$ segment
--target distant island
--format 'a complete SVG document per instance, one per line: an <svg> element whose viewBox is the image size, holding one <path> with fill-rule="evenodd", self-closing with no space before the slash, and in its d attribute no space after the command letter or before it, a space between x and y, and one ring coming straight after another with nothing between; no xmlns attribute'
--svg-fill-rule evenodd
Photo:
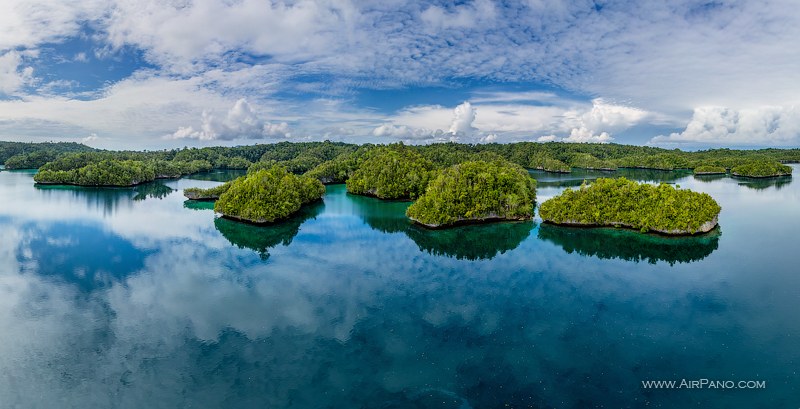
<svg viewBox="0 0 800 409"><path fill-rule="evenodd" d="M790 176L792 173L792 167L773 161L761 161L755 161L743 164L732 168L730 173L734 176L752 178L765 178L786 176Z"/></svg>
<svg viewBox="0 0 800 409"><path fill-rule="evenodd" d="M657 185L642 184L622 178L615 179L600 178L575 190L568 188L560 195L541 203L539 214L545 222L561 225L589 227L598 226L624 227L646 232L654 232L667 235L691 235L709 232L717 226L718 218L721 208L709 194L693 192L685 189L679 189L664 183Z"/></svg>
<svg viewBox="0 0 800 409"><path fill-rule="evenodd" d="M718 175L727 173L727 169L723 166L709 165L700 165L702 166L695 167L693 171L694 175Z"/></svg>
<svg viewBox="0 0 800 409"><path fill-rule="evenodd" d="M532 218L535 199L536 182L525 169L516 164L501 160L494 161L469 161L449 167L439 172L435 178L431 181L426 190L407 210L407 214L414 222L429 228L439 228L463 224L509 220L527 220Z"/></svg>

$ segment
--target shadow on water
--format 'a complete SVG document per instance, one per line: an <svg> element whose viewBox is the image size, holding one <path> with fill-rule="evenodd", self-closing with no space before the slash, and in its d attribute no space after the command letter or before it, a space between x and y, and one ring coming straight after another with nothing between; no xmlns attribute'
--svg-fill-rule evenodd
<svg viewBox="0 0 800 409"><path fill-rule="evenodd" d="M215 201L211 201L189 200L185 200L183 203L183 207L187 209L196 210L214 210Z"/></svg>
<svg viewBox="0 0 800 409"><path fill-rule="evenodd" d="M430 230L414 225L410 226L404 233L414 241L420 249L433 255L453 257L458 259L477 260L487 260L514 249L520 245L529 235L535 224L532 220L525 222L505 222L486 224L461 226L448 229L436 230Z"/></svg>
<svg viewBox="0 0 800 409"><path fill-rule="evenodd" d="M575 253L585 256L593 256L603 259L619 259L638 262L645 261L654 264L658 261L664 261L670 264L695 262L704 259L717 249L720 233L719 227L706 235L686 237L667 237L641 233L625 229L605 228L581 228L558 226L547 224L542 224L539 229L538 238L561 246L568 253Z"/></svg>
<svg viewBox="0 0 800 409"><path fill-rule="evenodd" d="M140 185L133 188L134 195L132 199L138 201L148 199L148 198L163 199L175 190L159 182L153 182Z"/></svg>
<svg viewBox="0 0 800 409"><path fill-rule="evenodd" d="M35 184L34 186L47 200L54 199L58 196L70 196L75 199L86 203L89 208L103 209L105 215L113 214L122 206L130 207L132 201L140 201L152 198L163 199L175 190L158 181L130 187L87 187L67 185L45 185Z"/></svg>
<svg viewBox="0 0 800 409"><path fill-rule="evenodd" d="M294 216L286 220L267 226L258 226L218 217L214 219L214 227L231 243L242 249L250 249L258 253L263 261L269 258L269 249L281 244L285 246L289 245L298 233L301 225L306 221L314 218L322 212L325 206L323 202L319 202L304 207Z"/></svg>
<svg viewBox="0 0 800 409"><path fill-rule="evenodd" d="M359 216L372 229L386 233L403 233L415 242L420 249L433 255L472 260L487 260L514 249L529 236L535 222L507 222L460 226L447 229L432 230L423 228L414 224L406 217L405 212L411 202L385 201L368 197L347 194Z"/></svg>
<svg viewBox="0 0 800 409"><path fill-rule="evenodd" d="M782 177L766 178L733 178L738 182L739 186L743 186L755 190L764 190L773 187L776 189L780 189L788 185L792 182L792 176L780 176Z"/></svg>
<svg viewBox="0 0 800 409"><path fill-rule="evenodd" d="M693 176L695 180L706 183L709 183L717 181L724 179L729 176L725 174L709 174L705 175L695 175Z"/></svg>

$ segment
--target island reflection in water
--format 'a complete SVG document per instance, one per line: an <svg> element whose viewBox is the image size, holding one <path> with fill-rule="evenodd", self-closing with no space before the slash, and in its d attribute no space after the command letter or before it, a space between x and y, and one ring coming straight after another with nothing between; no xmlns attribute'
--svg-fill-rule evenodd
<svg viewBox="0 0 800 409"><path fill-rule="evenodd" d="M658 261L664 261L672 265L676 263L687 263L702 260L718 248L720 233L719 227L708 233L700 236L670 237L642 233L623 228L580 228L543 224L538 230L538 238L557 244L563 248L567 253L576 253L585 256L592 256L604 259L611 259L615 258L634 262L645 261L654 264Z"/></svg>
<svg viewBox="0 0 800 409"><path fill-rule="evenodd" d="M214 226L230 243L240 248L246 248L256 251L262 260L266 260L269 256L269 249L281 244L285 246L291 244L292 240L298 233L301 225L308 220L314 218L324 210L324 203L320 201L302 207L298 213L288 219L268 225L254 225L219 217L214 218Z"/></svg>
<svg viewBox="0 0 800 409"><path fill-rule="evenodd" d="M411 202L395 201L388 202L369 197L346 194L344 185L327 186L326 199L345 194L365 223L375 230L386 233L402 233L413 240L421 250L433 255L450 257L469 260L491 259L498 255L514 249L528 237L535 225L533 221L523 222L507 222L460 226L446 229L427 229L411 222L404 213Z"/></svg>

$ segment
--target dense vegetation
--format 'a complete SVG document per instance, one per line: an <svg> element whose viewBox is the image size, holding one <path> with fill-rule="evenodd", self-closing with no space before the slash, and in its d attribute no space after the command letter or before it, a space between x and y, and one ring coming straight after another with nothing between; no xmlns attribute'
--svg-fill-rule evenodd
<svg viewBox="0 0 800 409"><path fill-rule="evenodd" d="M300 176L289 173L285 168L275 164L272 168L259 170L244 177L234 180L223 194L221 194L215 205L214 210L226 217L258 224L271 223L288 217L300 210L303 205L319 199L325 193L325 187L318 180L305 176Z"/></svg>
<svg viewBox="0 0 800 409"><path fill-rule="evenodd" d="M540 215L544 221L559 224L590 226L620 226L632 228L645 232L652 231L668 234L692 234L708 231L715 226L721 207L707 194L678 189L663 183L657 186L637 183L623 178L616 179L600 178L588 185L586 183L576 190L568 188L560 195L546 201L540 205Z"/></svg>
<svg viewBox="0 0 800 409"><path fill-rule="evenodd" d="M602 160L588 153L575 153L570 157L569 162L572 167L579 168L599 170L615 170L619 167L612 162L607 160Z"/></svg>
<svg viewBox="0 0 800 409"><path fill-rule="evenodd" d="M196 188L190 188L184 189L184 196L191 200L211 201L219 199L220 196L227 191L230 187L237 179L236 179L208 189Z"/></svg>
<svg viewBox="0 0 800 409"><path fill-rule="evenodd" d="M203 160L181 161L169 160L153 157L148 159L134 153L124 155L105 152L85 152L65 154L60 156L56 159L42 166L34 177L36 183L51 184L66 184L86 186L131 186L161 178L174 178L193 173L210 170L213 166L208 162Z"/></svg>
<svg viewBox="0 0 800 409"><path fill-rule="evenodd" d="M525 220L533 217L536 183L525 169L518 165L503 161L468 161L444 169L431 181L423 195L407 209L407 215L415 221L429 227L446 226L464 222L487 220Z"/></svg>
<svg viewBox="0 0 800 409"><path fill-rule="evenodd" d="M734 167L731 170L732 175L746 177L754 177L758 178L763 177L773 177L791 175L792 171L792 167L773 161L763 161L754 161Z"/></svg>
<svg viewBox="0 0 800 409"><path fill-rule="evenodd" d="M38 143L12 142L0 142L0 164L4 164L7 169L35 169L53 160L61 154L72 152L85 152L95 150L83 144L68 142L60 142L56 143L52 142Z"/></svg>
<svg viewBox="0 0 800 409"><path fill-rule="evenodd" d="M349 193L373 196L383 199L412 199L418 197L425 189L429 181L433 168L433 164L411 148L401 145L377 148L369 152L368 157L347 181L347 189Z"/></svg>
<svg viewBox="0 0 800 409"><path fill-rule="evenodd" d="M380 167L377 160L369 160L388 151L395 151L392 155L406 158L428 170L441 169L467 161L503 159L527 168L555 172L569 172L571 168L582 168L612 170L623 167L661 170L694 169L700 166L717 166L729 169L752 162L800 162L800 149L782 150L776 149L742 150L719 149L691 152L650 147L612 144L580 144L553 142L547 143L524 142L509 144L473 144L441 143L421 146L354 144L326 141L294 143L286 142L245 146L192 148L140 152L128 151L100 151L76 143L49 143L39 144L8 142L0 142L0 160L10 168L38 167L42 170L71 171L102 160L141 161L155 168L156 178L176 177L199 171L215 169L268 169L274 164L282 165L291 173L301 174L305 173L325 183L343 183L356 174L363 183L365 175L357 172L367 163L374 170ZM60 180L81 185L83 181L62 174L49 183ZM417 182L407 195L421 194L424 187ZM103 184L111 185L113 181L109 180ZM400 192L401 197L407 192Z"/></svg>
<svg viewBox="0 0 800 409"><path fill-rule="evenodd" d="M141 161L127 160L103 160L99 162L93 162L79 168L67 170L41 170L33 177L37 183L52 184L74 184L84 186L131 186L154 180L156 175L155 168L149 164Z"/></svg>
<svg viewBox="0 0 800 409"><path fill-rule="evenodd" d="M695 167L693 171L695 175L703 175L724 174L728 171L726 168L722 166L712 165L703 165Z"/></svg>

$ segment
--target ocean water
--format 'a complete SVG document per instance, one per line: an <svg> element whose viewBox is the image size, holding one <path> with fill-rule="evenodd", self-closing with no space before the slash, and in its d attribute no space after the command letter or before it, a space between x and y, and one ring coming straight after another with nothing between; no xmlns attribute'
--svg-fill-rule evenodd
<svg viewBox="0 0 800 409"><path fill-rule="evenodd" d="M745 181L722 177L697 179L686 172L619 171L634 180L671 183L711 194L722 206L719 230L703 237L667 238L614 229L573 229L541 224L540 220L429 231L411 225L403 215L408 202L386 202L347 194L343 185L328 186L325 198L286 222L270 227L256 227L216 218L210 204L185 202L180 189L194 186L209 187L237 175L233 172L208 174L128 189L98 189L34 186L31 171L0 171L0 408L384 408L607 407L800 408L800 323L796 312L800 306L800 184L791 180ZM585 171L560 176L536 172L539 201L606 173ZM763 382L763 388L676 387L698 380ZM644 388L642 381L675 379L676 389Z"/></svg>

